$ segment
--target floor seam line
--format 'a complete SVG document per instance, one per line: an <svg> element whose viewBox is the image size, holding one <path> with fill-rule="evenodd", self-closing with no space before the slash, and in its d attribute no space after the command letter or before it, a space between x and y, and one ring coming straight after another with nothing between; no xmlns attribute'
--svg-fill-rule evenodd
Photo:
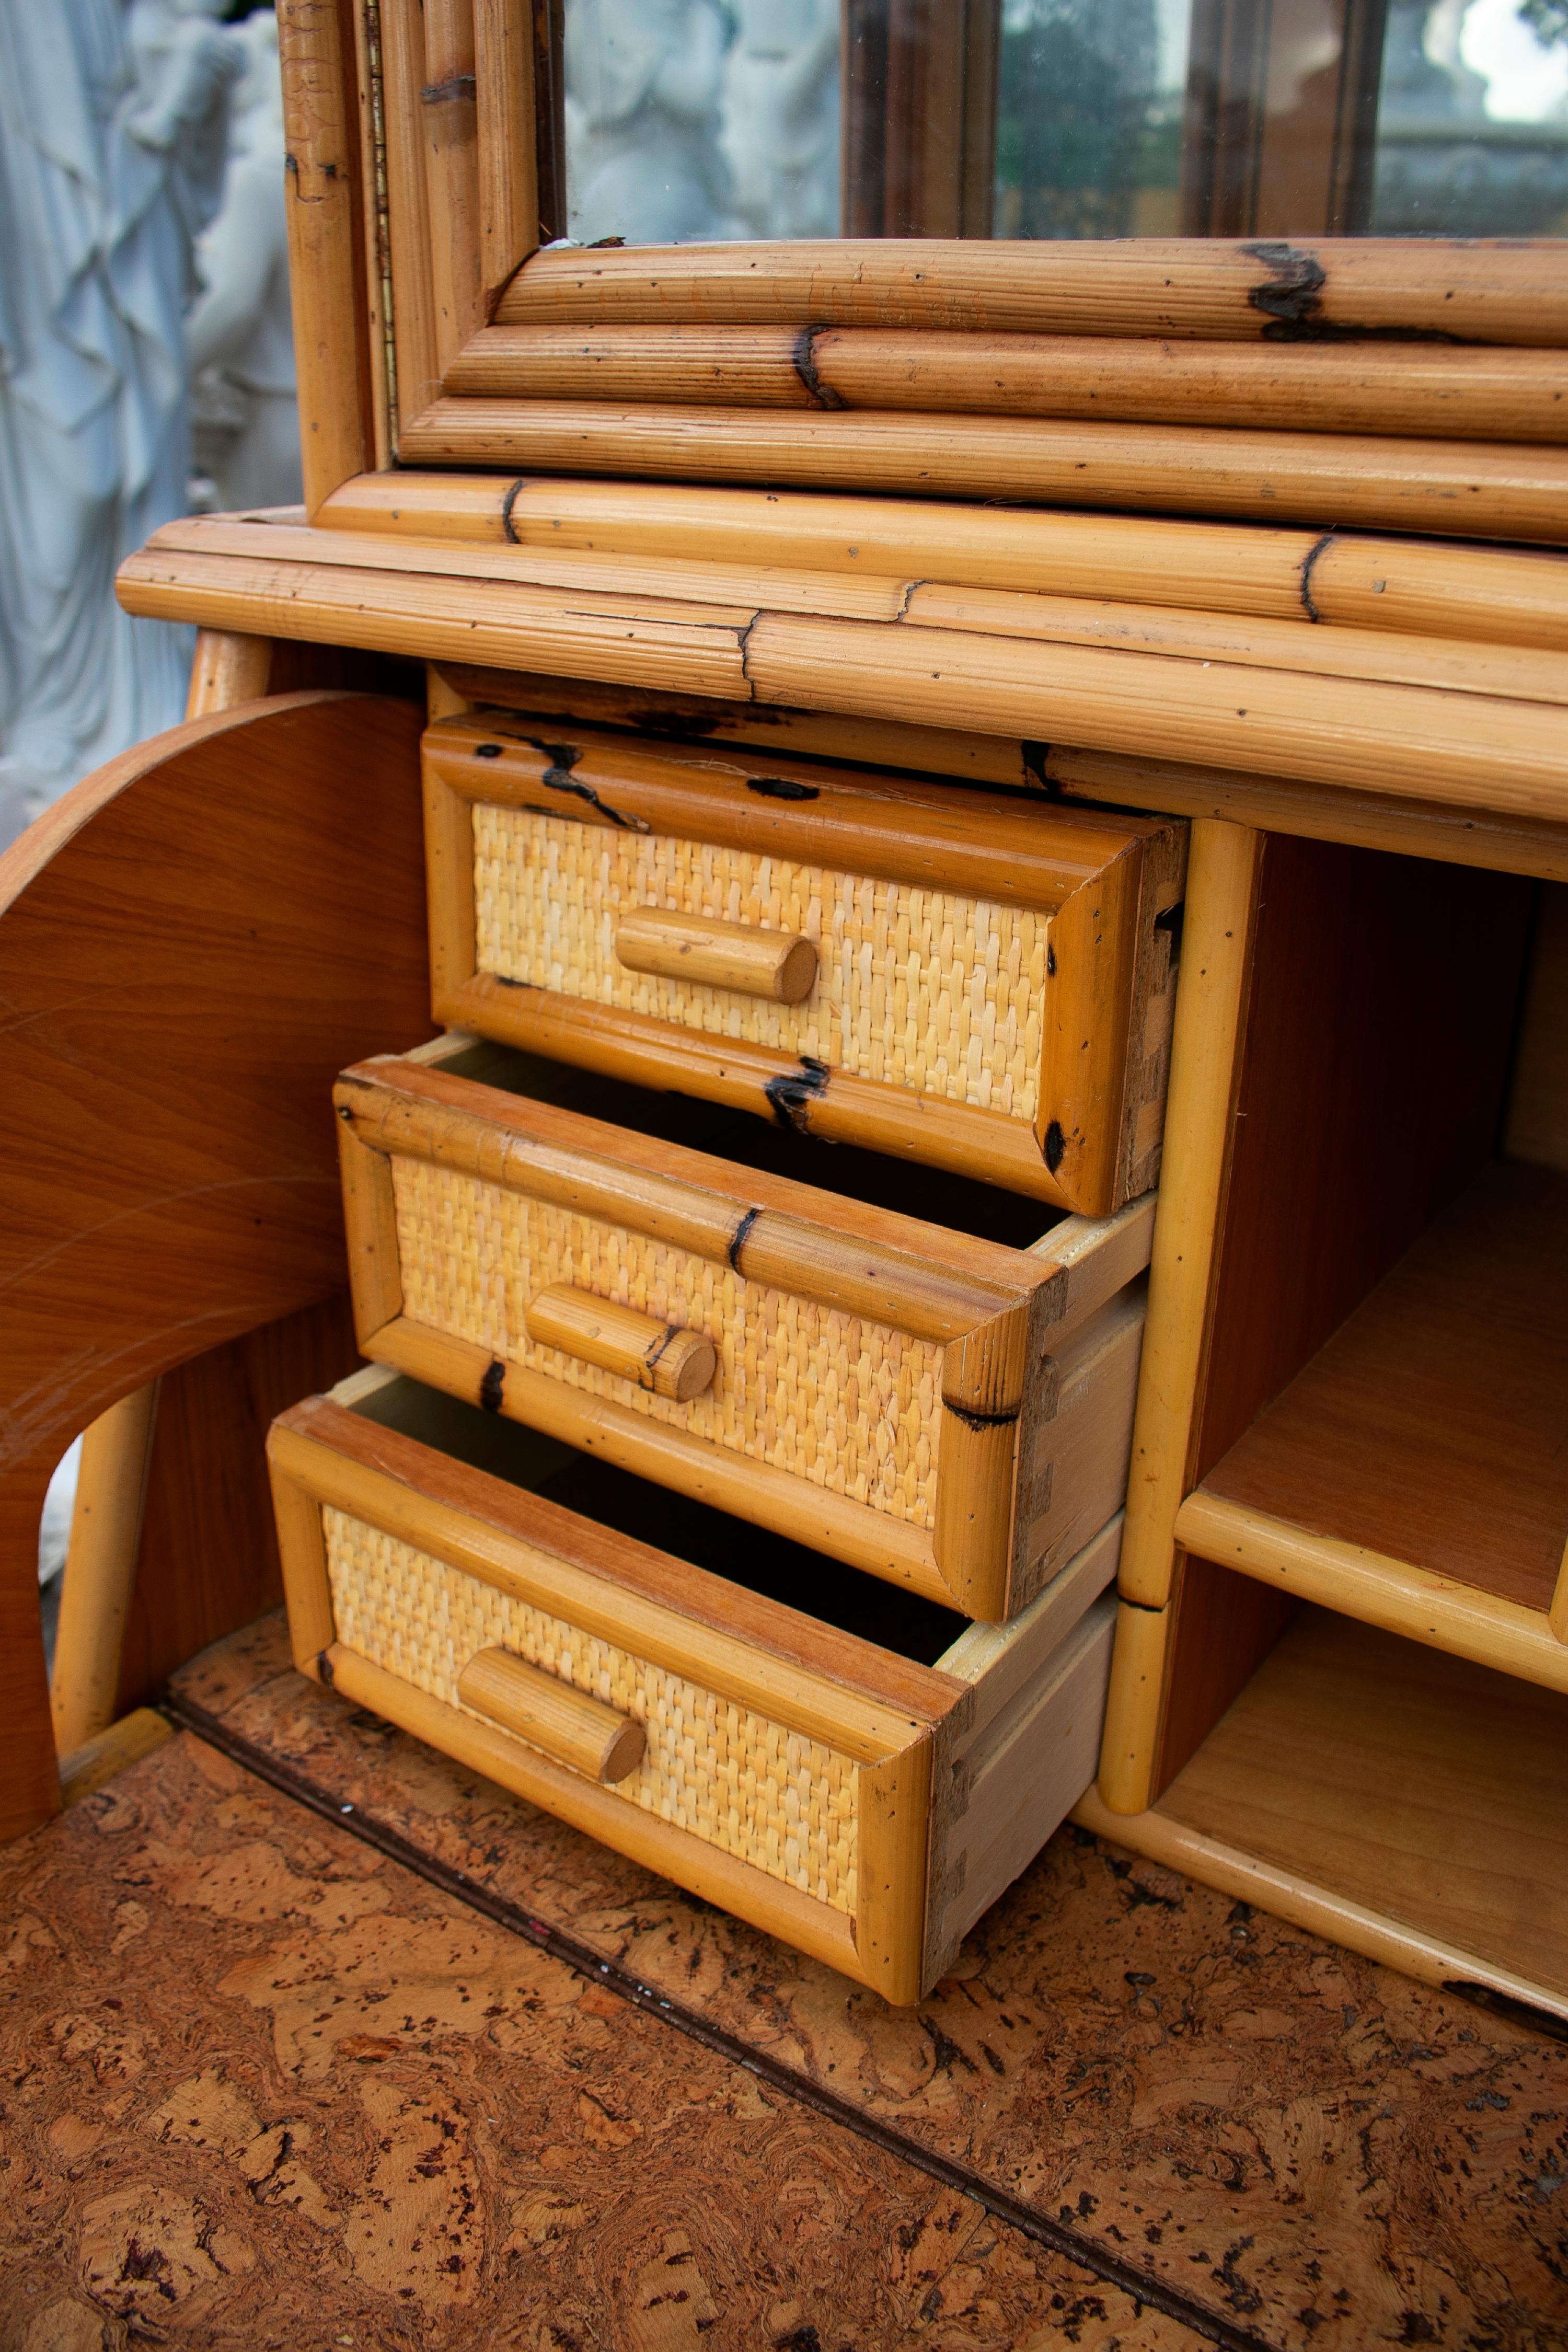
<svg viewBox="0 0 1568 2352"><path fill-rule="evenodd" d="M617 1962L605 1959L585 1944L436 1857L354 1805L345 1805L292 1765L228 1727L220 1716L170 1690L157 1703L172 1721L240 1764L288 1797L584 1977L616 1992L634 2007L770 2084L771 2087L982 2206L985 2210L1127 2294L1134 2303L1159 2311L1226 2352L1278 2352L1279 2348L1104 2251L1098 2242L907 2136L658 1990Z"/></svg>

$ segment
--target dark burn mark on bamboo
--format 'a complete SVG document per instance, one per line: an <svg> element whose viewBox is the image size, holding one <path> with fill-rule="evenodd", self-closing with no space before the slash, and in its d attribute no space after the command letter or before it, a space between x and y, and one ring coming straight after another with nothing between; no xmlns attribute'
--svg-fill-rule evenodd
<svg viewBox="0 0 1568 2352"><path fill-rule="evenodd" d="M541 781L547 789L578 797L597 810L616 828L646 835L653 830L647 820L637 815L622 813L602 799L595 788L573 777L572 772L584 755L579 748L529 736L521 739L543 756L548 763Z"/></svg>
<svg viewBox="0 0 1568 2352"><path fill-rule="evenodd" d="M811 802L820 796L819 788L791 780L774 777L747 777L746 789L763 797L789 802Z"/></svg>
<svg viewBox="0 0 1568 2352"><path fill-rule="evenodd" d="M649 1372L653 1370L677 1335L675 1327L667 1326L645 1353L644 1361Z"/></svg>
<svg viewBox="0 0 1568 2352"><path fill-rule="evenodd" d="M945 1409L971 1429L979 1432L1016 1423L1020 1416L1021 1404L997 1412L984 1412L958 1404L945 1395L942 1401Z"/></svg>
<svg viewBox="0 0 1568 2352"><path fill-rule="evenodd" d="M505 1372L505 1364L500 1360L492 1360L482 1377L479 1391L479 1403L484 1411L492 1413L500 1412L502 1406Z"/></svg>
<svg viewBox="0 0 1568 2352"><path fill-rule="evenodd" d="M431 106L463 100L473 101L477 96L477 81L474 73L454 75L440 82L423 87L420 93L422 105Z"/></svg>
<svg viewBox="0 0 1568 2352"><path fill-rule="evenodd" d="M1300 568L1300 601L1308 618L1316 625L1322 617L1312 597L1310 584L1313 572L1319 561L1334 541L1335 533L1330 531L1322 534L1307 554Z"/></svg>
<svg viewBox="0 0 1568 2352"><path fill-rule="evenodd" d="M1065 1155L1066 1140L1059 1120L1052 1119L1047 1127L1044 1141L1044 1156L1048 1171L1054 1176L1059 1169Z"/></svg>
<svg viewBox="0 0 1568 2352"><path fill-rule="evenodd" d="M527 486L527 477L519 477L510 484L506 492L501 505L501 519L504 537L509 544L521 544L513 527L513 511L516 500Z"/></svg>
<svg viewBox="0 0 1568 2352"><path fill-rule="evenodd" d="M483 759L493 759L502 756L504 747L500 744L488 742L475 747L474 756Z"/></svg>
<svg viewBox="0 0 1568 2352"><path fill-rule="evenodd" d="M798 1072L782 1073L765 1083L763 1091L778 1124L803 1135L810 1133L809 1109L812 1102L826 1093L830 1074L828 1065L814 1057L802 1055Z"/></svg>
<svg viewBox="0 0 1568 2352"><path fill-rule="evenodd" d="M1314 255L1283 241L1260 241L1243 245L1241 252L1263 263L1272 275L1266 282L1248 290L1248 304L1268 315L1263 339L1279 341L1390 341L1459 344L1474 340L1438 329L1391 325L1373 326L1328 320L1321 314L1321 298L1328 274Z"/></svg>
<svg viewBox="0 0 1568 2352"><path fill-rule="evenodd" d="M1047 772L1047 763L1052 746L1046 741L1024 740L1020 745L1022 764L1026 775L1034 779L1035 787L1048 800L1059 802L1064 797L1061 786Z"/></svg>
<svg viewBox="0 0 1568 2352"><path fill-rule="evenodd" d="M832 387L822 381L816 363L815 352L816 337L825 330L809 326L802 329L796 338L793 352L793 362L797 376L815 404L827 410L841 410L846 404Z"/></svg>
<svg viewBox="0 0 1568 2352"><path fill-rule="evenodd" d="M1270 275L1262 284L1248 289L1248 305L1268 314L1273 331L1282 330L1289 334L1310 335L1320 323L1317 315L1326 273L1314 256L1284 241L1252 242L1242 247L1243 253L1263 264Z"/></svg>
<svg viewBox="0 0 1568 2352"><path fill-rule="evenodd" d="M1055 945L1048 942L1047 947L1046 966L1047 979L1056 977L1058 968Z"/></svg>
<svg viewBox="0 0 1568 2352"><path fill-rule="evenodd" d="M726 1256L731 1268L738 1274L742 1272L741 1254L752 1227L761 1213L759 1207L752 1206L747 1209L739 1221L727 1246Z"/></svg>
<svg viewBox="0 0 1568 2352"><path fill-rule="evenodd" d="M316 1663L319 1676L323 1685L330 1689L333 1687L334 1676L328 1649L323 1649L318 1653Z"/></svg>

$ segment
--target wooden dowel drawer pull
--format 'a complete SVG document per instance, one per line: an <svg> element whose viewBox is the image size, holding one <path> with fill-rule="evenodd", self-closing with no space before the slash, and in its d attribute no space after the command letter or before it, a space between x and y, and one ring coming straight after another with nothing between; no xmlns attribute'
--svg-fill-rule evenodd
<svg viewBox="0 0 1568 2352"><path fill-rule="evenodd" d="M645 908L623 918L616 937L616 952L622 965L633 971L726 989L791 1004L799 1003L809 994L816 977L817 951L814 941L800 936L694 916Z"/></svg>
<svg viewBox="0 0 1568 2352"><path fill-rule="evenodd" d="M640 1764L646 1746L643 1725L502 1649L493 1648L478 1653L462 1671L457 1685L460 1701L556 1760L590 1779L611 1785L626 1779Z"/></svg>
<svg viewBox="0 0 1568 2352"><path fill-rule="evenodd" d="M555 1347L676 1402L689 1402L710 1386L717 1365L713 1343L701 1332L662 1323L636 1310L569 1285L552 1285L536 1295L526 1310L528 1336L538 1345Z"/></svg>

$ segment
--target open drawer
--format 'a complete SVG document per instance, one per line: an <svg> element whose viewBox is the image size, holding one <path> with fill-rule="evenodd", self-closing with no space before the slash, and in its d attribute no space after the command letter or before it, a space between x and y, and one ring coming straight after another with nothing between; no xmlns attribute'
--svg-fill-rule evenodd
<svg viewBox="0 0 1568 2352"><path fill-rule="evenodd" d="M356 1328L365 1355L979 1619L1012 1616L1124 1500L1152 1215L1150 1201L1104 1221L1063 1219L1032 1249L959 1232L468 1078L414 1056L369 1061L346 1073L336 1089ZM764 1140L754 1121L709 1113Z"/></svg>
<svg viewBox="0 0 1568 2352"><path fill-rule="evenodd" d="M268 1444L295 1658L302 1671L699 1895L900 2002L915 2000L950 1965L964 1933L1034 1855L1094 1777L1108 1679L1121 1520L1102 1531L1010 1625L983 1628L615 1471L395 1375L374 1369L280 1416ZM774 1596L801 1592L814 1615ZM630 1527L681 1548L655 1549Z"/></svg>
<svg viewBox="0 0 1568 2352"><path fill-rule="evenodd" d="M924 1161L1087 1213L1108 1213L1157 1181L1173 1003L1174 922L1184 878L1185 827L1161 820L1031 803L1023 798L717 749L656 746L591 731L548 742L507 713L439 722L423 739L436 1018L548 1055L790 1121L815 1134Z"/></svg>

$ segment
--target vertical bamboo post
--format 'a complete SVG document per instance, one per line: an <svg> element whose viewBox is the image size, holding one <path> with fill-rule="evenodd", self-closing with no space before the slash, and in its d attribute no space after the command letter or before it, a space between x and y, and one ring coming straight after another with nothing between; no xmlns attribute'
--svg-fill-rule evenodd
<svg viewBox="0 0 1568 2352"><path fill-rule="evenodd" d="M502 289L538 246L541 210L535 126L533 23L531 0L474 0L474 20L479 202L479 269L482 320L487 320Z"/></svg>
<svg viewBox="0 0 1568 2352"><path fill-rule="evenodd" d="M1177 990L1164 1139L1119 1583L1121 1603L1100 1782L1102 1801L1117 1812L1140 1812L1152 1801L1174 1622L1175 1518L1190 1482L1209 1328L1215 1246L1222 1215L1249 976L1261 835L1247 827L1200 819L1192 827L1182 961Z"/></svg>
<svg viewBox="0 0 1568 2352"><path fill-rule="evenodd" d="M346 39L340 0L280 0L278 10L284 105L290 280L306 507L311 514L331 492L372 463L374 438L364 270L359 247L357 92L353 39Z"/></svg>
<svg viewBox="0 0 1568 2352"><path fill-rule="evenodd" d="M188 692L185 717L189 719L228 709L267 694L273 656L272 639L204 628L198 632Z"/></svg>
<svg viewBox="0 0 1568 2352"><path fill-rule="evenodd" d="M480 196L478 139L477 65L473 0L425 0L423 16L425 81L419 95L425 130L436 357L443 377L472 334L486 322L480 273Z"/></svg>
<svg viewBox="0 0 1568 2352"><path fill-rule="evenodd" d="M85 1433L63 1585L49 1695L57 1751L62 1758L108 1728L114 1717L123 1636L134 1580L158 1384L153 1382L126 1397L94 1422Z"/></svg>

